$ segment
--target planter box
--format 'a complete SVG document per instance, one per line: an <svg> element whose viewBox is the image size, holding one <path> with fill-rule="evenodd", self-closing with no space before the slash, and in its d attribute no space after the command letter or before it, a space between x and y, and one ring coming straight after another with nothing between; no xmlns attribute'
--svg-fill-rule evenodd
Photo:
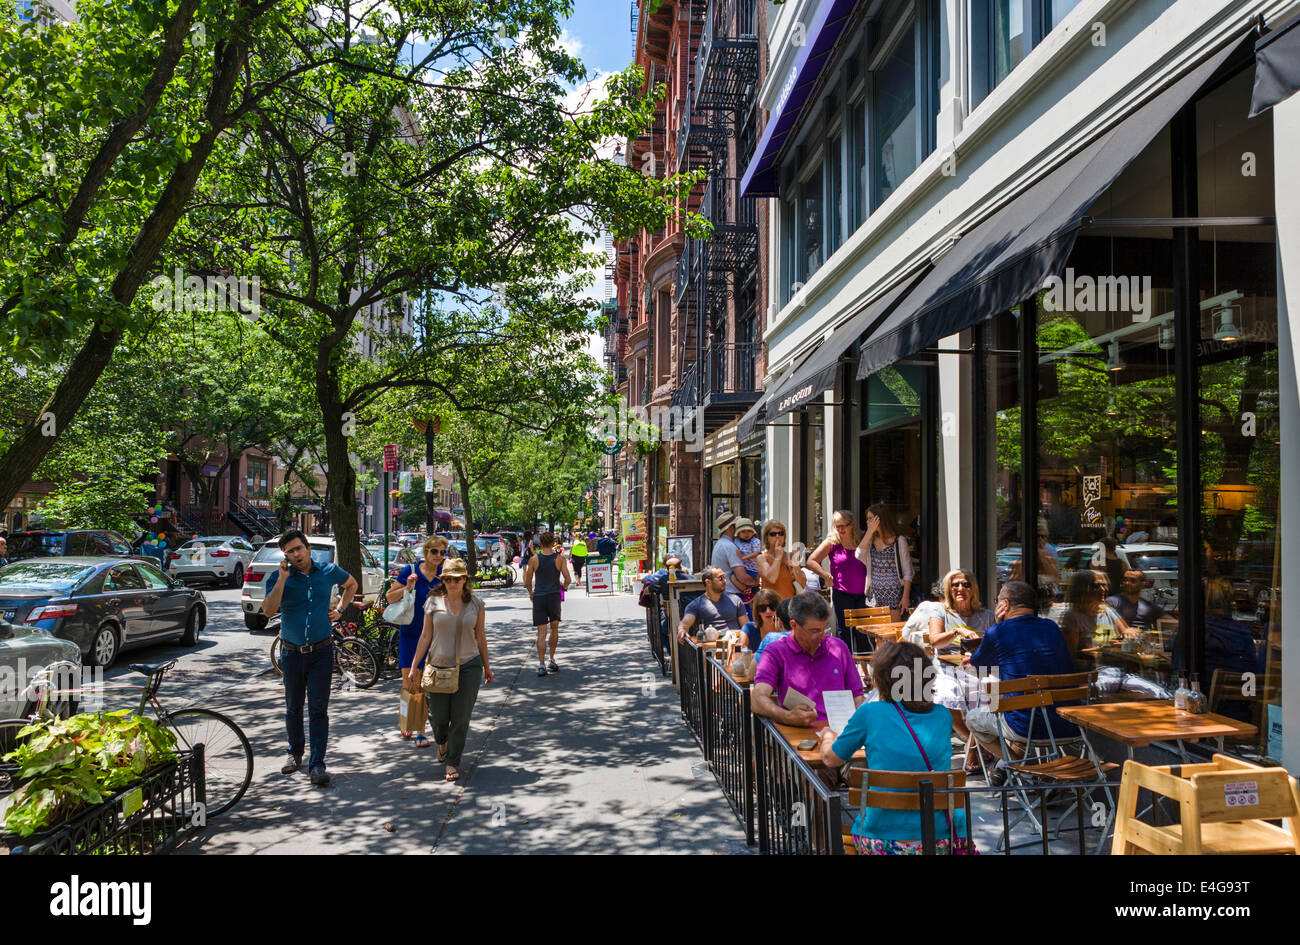
<svg viewBox="0 0 1300 945"><path fill-rule="evenodd" d="M63 824L47 832L23 838L0 834L0 851L14 854L77 855L152 854L169 852L187 831L206 826L204 768L201 745L193 753L181 753L179 760L158 766L134 784L117 792L107 799L80 812Z"/></svg>

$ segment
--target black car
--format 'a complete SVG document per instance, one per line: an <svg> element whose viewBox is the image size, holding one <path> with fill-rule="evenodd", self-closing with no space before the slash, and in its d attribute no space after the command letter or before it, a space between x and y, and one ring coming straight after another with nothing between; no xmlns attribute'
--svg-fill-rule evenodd
<svg viewBox="0 0 1300 945"><path fill-rule="evenodd" d="M202 593L164 575L155 564L138 558L73 557L33 558L0 567L0 619L45 629L55 636L72 641L80 647L86 665L110 666L123 649L172 639L194 646L206 622L206 604Z"/></svg>
<svg viewBox="0 0 1300 945"><path fill-rule="evenodd" d="M83 556L128 557L132 554L131 543L115 531L104 529L58 530L34 530L17 532L8 536L7 558L11 562L33 558Z"/></svg>

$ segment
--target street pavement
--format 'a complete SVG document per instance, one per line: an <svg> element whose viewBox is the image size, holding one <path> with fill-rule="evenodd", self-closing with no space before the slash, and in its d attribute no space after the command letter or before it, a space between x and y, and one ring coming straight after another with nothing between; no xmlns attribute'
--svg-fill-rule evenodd
<svg viewBox="0 0 1300 945"><path fill-rule="evenodd" d="M273 635L245 630L236 590L208 590L209 622L198 647L157 646L125 653L108 678L131 675L125 664L180 657L160 691L165 706L201 705L226 713L241 725L255 749L255 778L241 804L180 845L180 853L747 853L743 833L680 717L678 697L649 656L643 611L630 595L586 598L581 591L567 595L557 657L560 673L538 678L527 592L516 587L481 592L488 605L487 632L496 682L480 691L458 782L446 783L433 746L420 750L397 736L398 682L395 672L369 690L341 689L337 680L330 701L331 732L327 762L334 781L326 790L312 787L306 774L280 775L284 752L283 687L267 656ZM107 709L133 704L128 696L110 698Z"/></svg>

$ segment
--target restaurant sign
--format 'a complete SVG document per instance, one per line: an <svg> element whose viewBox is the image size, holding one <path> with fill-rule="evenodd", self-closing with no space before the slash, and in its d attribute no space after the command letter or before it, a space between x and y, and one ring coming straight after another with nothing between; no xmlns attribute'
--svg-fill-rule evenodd
<svg viewBox="0 0 1300 945"><path fill-rule="evenodd" d="M613 565L606 562L592 562L585 567L586 588L588 595L595 594L613 594L615 590L613 583Z"/></svg>
<svg viewBox="0 0 1300 945"><path fill-rule="evenodd" d="M621 517L622 535L622 558L626 561L640 561L646 558L648 537L645 514L641 512L635 513L623 513Z"/></svg>

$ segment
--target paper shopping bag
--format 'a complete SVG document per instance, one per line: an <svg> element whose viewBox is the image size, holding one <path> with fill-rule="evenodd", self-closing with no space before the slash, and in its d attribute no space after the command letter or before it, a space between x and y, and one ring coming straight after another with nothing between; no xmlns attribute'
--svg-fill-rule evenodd
<svg viewBox="0 0 1300 945"><path fill-rule="evenodd" d="M399 717L399 726L403 732L416 733L425 733L427 717L427 703L423 692L410 692L404 689L400 692Z"/></svg>

